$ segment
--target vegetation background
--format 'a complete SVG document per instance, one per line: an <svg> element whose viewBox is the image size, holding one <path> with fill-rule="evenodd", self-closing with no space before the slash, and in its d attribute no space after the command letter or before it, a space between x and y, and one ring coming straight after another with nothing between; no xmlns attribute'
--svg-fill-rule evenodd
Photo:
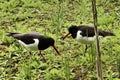
<svg viewBox="0 0 120 80"><path fill-rule="evenodd" d="M87 53L83 54L84 50L84 44L82 44L78 42L70 37L67 38L63 41L61 37L65 35L68 31L68 27L72 25L82 25L80 24L89 25L93 25L92 6L91 0L0 0L0 80L97 80L96 63L96 54L95 45L94 45L88 49ZM100 45L102 56L102 58L103 76L105 80L120 80L120 25L120 0L97 0L98 20L98 28L101 29L115 33L116 37L108 37L101 40L100 41ZM41 33L47 36L50 36L54 38L56 42L56 44L59 50L62 54L61 56L57 56L56 53L51 47L43 51L42 52L47 60L47 62L43 62L38 55L38 52L32 52L32 55L24 48L17 43L14 39L6 36L7 31L8 32L19 32L23 33L28 32L33 32L31 31L36 31Z"/></svg>

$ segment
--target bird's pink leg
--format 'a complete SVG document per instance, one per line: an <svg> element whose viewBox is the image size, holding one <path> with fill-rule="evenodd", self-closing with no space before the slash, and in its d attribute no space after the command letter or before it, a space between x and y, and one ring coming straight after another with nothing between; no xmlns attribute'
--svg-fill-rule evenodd
<svg viewBox="0 0 120 80"><path fill-rule="evenodd" d="M46 60L42 53L41 52L40 50L39 55L42 59L42 60L46 62Z"/></svg>

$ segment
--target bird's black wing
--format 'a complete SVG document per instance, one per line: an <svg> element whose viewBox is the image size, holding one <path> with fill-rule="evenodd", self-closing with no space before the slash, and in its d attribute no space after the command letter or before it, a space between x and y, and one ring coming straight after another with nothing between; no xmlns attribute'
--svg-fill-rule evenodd
<svg viewBox="0 0 120 80"><path fill-rule="evenodd" d="M45 37L44 36L36 32L30 32L32 33L27 33L21 34L21 33L10 35L13 37L18 40L20 40L26 44L30 44L35 42L34 39L40 39L41 37Z"/></svg>
<svg viewBox="0 0 120 80"><path fill-rule="evenodd" d="M91 37L95 36L94 27L88 26L80 26L79 29L83 32L81 34L84 36ZM115 34L110 32L105 31L98 29L98 35L101 36L105 37L106 36L115 36Z"/></svg>
<svg viewBox="0 0 120 80"><path fill-rule="evenodd" d="M78 28L82 31L81 35L84 36L91 37L95 36L94 27L83 26Z"/></svg>

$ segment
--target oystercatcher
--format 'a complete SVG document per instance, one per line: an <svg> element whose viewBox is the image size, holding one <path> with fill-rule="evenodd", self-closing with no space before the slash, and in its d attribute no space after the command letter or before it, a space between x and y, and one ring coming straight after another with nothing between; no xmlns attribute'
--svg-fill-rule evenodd
<svg viewBox="0 0 120 80"><path fill-rule="evenodd" d="M95 42L96 37L95 36L94 27L90 26L81 25L79 26L73 25L69 27L68 32L69 30L68 34L63 37L64 40L67 36L71 34L72 38L73 38L79 41L84 44L91 44ZM104 31L99 29L98 32L98 38L100 39L102 37L110 36L114 36L116 35L110 32ZM87 46L86 49L87 51ZM86 51L85 50L85 52L86 52Z"/></svg>
<svg viewBox="0 0 120 80"><path fill-rule="evenodd" d="M41 50L45 50L46 49L50 46L51 46L55 49L59 56L60 55L61 55L59 51L57 49L55 45L54 46L55 42L54 39L50 37L46 37L43 35L37 32L22 33L12 33L10 32L6 35L9 36L10 36L14 38L21 44L26 48L30 50L40 50L40 54L43 58L45 60L44 56L41 54Z"/></svg>

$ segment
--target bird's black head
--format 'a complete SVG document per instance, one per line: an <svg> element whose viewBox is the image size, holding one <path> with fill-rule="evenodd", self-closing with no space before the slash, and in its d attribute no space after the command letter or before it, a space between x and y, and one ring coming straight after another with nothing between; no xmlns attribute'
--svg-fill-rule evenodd
<svg viewBox="0 0 120 80"><path fill-rule="evenodd" d="M59 55L61 55L60 52L59 52L54 44L55 42L53 38L47 38L48 41L46 42L50 45L47 46L52 46L58 54Z"/></svg>
<svg viewBox="0 0 120 80"><path fill-rule="evenodd" d="M68 28L70 29L68 29L71 34L77 32L78 29L77 26L73 25L70 27Z"/></svg>
<svg viewBox="0 0 120 80"><path fill-rule="evenodd" d="M78 30L78 27L74 25L70 26L72 27L69 27L68 31L69 29L69 33L73 34L71 35L74 39L75 38Z"/></svg>
<svg viewBox="0 0 120 80"><path fill-rule="evenodd" d="M55 42L54 39L49 37L48 39L47 37L47 43L50 45L48 46L53 46Z"/></svg>

